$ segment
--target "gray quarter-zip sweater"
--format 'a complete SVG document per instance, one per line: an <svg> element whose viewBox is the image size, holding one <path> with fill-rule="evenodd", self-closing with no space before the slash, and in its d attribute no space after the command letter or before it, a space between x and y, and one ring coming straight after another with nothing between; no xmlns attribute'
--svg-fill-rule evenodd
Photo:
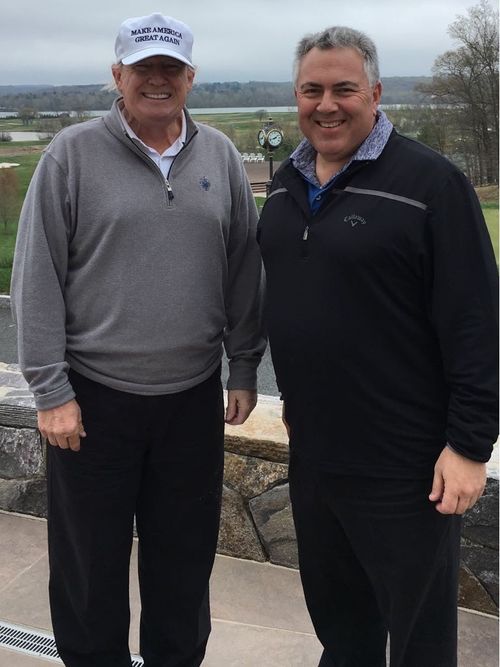
<svg viewBox="0 0 500 667"><path fill-rule="evenodd" d="M200 383L214 372L220 362L223 342L230 362L229 389L251 389L256 387L256 369L265 346L261 320L261 262L255 238L256 208L240 156L229 140L215 129L194 123L187 115L187 143L175 158L167 181L152 160L126 135L117 110L118 99L108 115L62 130L48 146L35 172L25 200L20 219L11 288L14 317L18 327L19 363L41 410L56 407L75 397L67 375L69 367L93 380L125 392L148 395L179 392Z"/></svg>

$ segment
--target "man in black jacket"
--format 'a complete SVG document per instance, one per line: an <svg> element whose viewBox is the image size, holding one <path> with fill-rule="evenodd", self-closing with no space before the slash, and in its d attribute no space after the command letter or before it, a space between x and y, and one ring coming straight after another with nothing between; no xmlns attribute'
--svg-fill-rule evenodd
<svg viewBox="0 0 500 667"><path fill-rule="evenodd" d="M367 36L347 28L333 28L301 40L296 53L295 84L299 121L305 139L277 172L258 227L267 278L267 319L272 354L290 436L290 489L298 541L301 574L308 608L324 650L320 665L340 667L381 667L385 662L387 633L390 637L391 667L452 667L456 665L457 597L461 516L482 494L493 443L497 434L497 370L496 263L475 191L456 167L427 147L399 135L378 105L381 95L376 48Z"/></svg>

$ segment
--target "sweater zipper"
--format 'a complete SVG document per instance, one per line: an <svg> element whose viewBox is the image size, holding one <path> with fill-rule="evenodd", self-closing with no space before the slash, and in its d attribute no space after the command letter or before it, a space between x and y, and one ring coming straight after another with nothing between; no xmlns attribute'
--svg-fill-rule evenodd
<svg viewBox="0 0 500 667"><path fill-rule="evenodd" d="M312 223L316 224L318 221L318 217L322 218L323 213L320 215L312 216L309 222L308 221L304 214L304 220L305 224L304 229L302 234L301 245L301 258L306 259L309 257L309 237L310 227ZM327 209L334 204L333 200L326 204Z"/></svg>
<svg viewBox="0 0 500 667"><path fill-rule="evenodd" d="M131 138L124 129L124 134L133 146L135 151L141 154L143 158L153 165L153 168L159 172L163 180L167 193L167 203L170 207L174 198L173 190L168 179L169 178L164 177L162 172L158 165L152 160L150 156L145 153L136 145L132 138Z"/></svg>
<svg viewBox="0 0 500 667"><path fill-rule="evenodd" d="M172 187L167 177L163 177L161 170L152 159L139 148L137 147L135 143L125 130L124 133L127 138L132 144L136 150L140 152L147 159L148 159L161 174L164 179L164 182L167 193L167 198L168 206L171 206L174 198L174 195ZM195 135L197 131L191 135L178 153L174 157L171 164L170 168L169 173L177 156L181 153L192 140Z"/></svg>
<svg viewBox="0 0 500 667"><path fill-rule="evenodd" d="M167 191L168 205L171 206L174 198L173 190L167 176L165 178L165 186ZM177 157L188 145L190 143L197 132L194 132L187 140L184 144L179 152L174 156L169 170L169 174Z"/></svg>
<svg viewBox="0 0 500 667"><path fill-rule="evenodd" d="M168 178L165 178L165 184L167 191L168 205L170 206L174 198L174 196L172 188L169 182Z"/></svg>

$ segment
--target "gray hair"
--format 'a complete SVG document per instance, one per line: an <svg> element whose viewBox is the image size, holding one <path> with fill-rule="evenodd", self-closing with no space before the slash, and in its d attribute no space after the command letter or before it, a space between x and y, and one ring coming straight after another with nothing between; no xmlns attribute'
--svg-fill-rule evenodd
<svg viewBox="0 0 500 667"><path fill-rule="evenodd" d="M302 60L309 51L315 47L321 50L326 50L336 48L351 48L357 50L363 57L364 69L368 79L370 86L374 86L380 78L377 50L373 41L365 34L357 30L342 26L333 26L321 32L306 35L299 43L296 49L293 70L293 78L294 86L296 86L298 77L299 68Z"/></svg>

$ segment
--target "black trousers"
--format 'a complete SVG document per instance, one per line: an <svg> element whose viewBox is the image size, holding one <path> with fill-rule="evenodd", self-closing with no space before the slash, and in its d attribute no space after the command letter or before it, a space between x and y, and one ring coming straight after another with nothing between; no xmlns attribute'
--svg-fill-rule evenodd
<svg viewBox="0 0 500 667"><path fill-rule="evenodd" d="M386 667L386 636L390 636L390 667L457 667L457 602L460 536L460 517L440 515L428 499L432 480L384 479L337 476L313 469L293 455L289 469L290 492L298 543L300 572L307 605L318 637L324 648L320 667Z"/></svg>
<svg viewBox="0 0 500 667"><path fill-rule="evenodd" d="M192 389L172 395L139 396L113 390L71 372L70 378L82 411L87 437L83 438L80 453L48 446L48 525L50 573L49 590L52 619L57 648L66 667L131 667L128 643L129 623L129 565L135 514L139 541L139 579L141 599L140 650L146 667L196 667L202 662L210 630L210 618L208 584L216 549L220 512L223 466L223 399L219 372Z"/></svg>

